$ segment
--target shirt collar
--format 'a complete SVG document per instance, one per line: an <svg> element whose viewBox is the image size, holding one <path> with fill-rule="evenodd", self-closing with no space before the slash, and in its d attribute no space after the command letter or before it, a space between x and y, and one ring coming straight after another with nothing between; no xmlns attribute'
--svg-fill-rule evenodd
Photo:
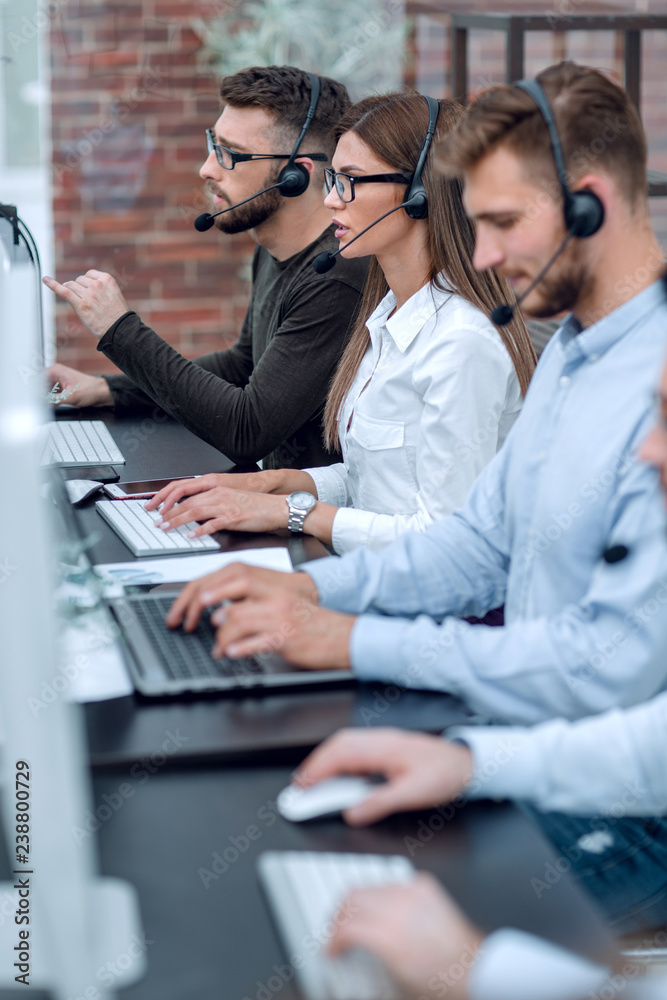
<svg viewBox="0 0 667 1000"><path fill-rule="evenodd" d="M579 321L574 314L569 315L559 329L560 342L570 355L573 351L584 357L599 357L612 347L624 336L643 321L646 316L659 306L667 304L667 287L662 277L616 309L583 331Z"/></svg>
<svg viewBox="0 0 667 1000"><path fill-rule="evenodd" d="M413 295L391 318L387 318L397 302L394 293L389 291L376 308L367 321L367 327L371 335L385 327L401 353L407 349L426 323L438 309L453 293L449 290L444 290L438 287L432 282L428 282Z"/></svg>

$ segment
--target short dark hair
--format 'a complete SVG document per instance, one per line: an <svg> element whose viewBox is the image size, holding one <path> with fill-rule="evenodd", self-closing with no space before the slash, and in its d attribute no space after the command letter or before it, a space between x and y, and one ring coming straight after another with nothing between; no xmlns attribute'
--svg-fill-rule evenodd
<svg viewBox="0 0 667 1000"><path fill-rule="evenodd" d="M597 70L566 61L543 70L536 78L542 87L552 108L562 148L569 182L575 182L591 169L598 169L612 176L629 204L636 205L647 196L647 148L645 134L638 114L627 93ZM446 174L459 176L497 146L504 145L541 174L556 181L556 171L546 124L532 97L513 84L491 87L472 104L460 126L441 143L437 152L437 163Z"/></svg>
<svg viewBox="0 0 667 1000"><path fill-rule="evenodd" d="M309 106L311 93L310 80L305 72L292 66L248 67L221 79L220 94L223 104L237 108L258 106L274 116L278 128L286 133L286 140L294 142L305 120ZM328 77L320 76L321 90L317 110L303 142L319 147L308 149L302 144L303 152L325 152L331 160L335 146L333 130L338 120L351 103L348 93L344 85Z"/></svg>

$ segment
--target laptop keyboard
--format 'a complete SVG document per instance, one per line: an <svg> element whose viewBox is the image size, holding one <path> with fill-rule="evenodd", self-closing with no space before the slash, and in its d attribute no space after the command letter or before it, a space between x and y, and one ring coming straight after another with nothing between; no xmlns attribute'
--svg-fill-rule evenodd
<svg viewBox="0 0 667 1000"><path fill-rule="evenodd" d="M296 851L268 851L259 858L258 865L260 878L270 903L287 955L299 954L303 960L296 973L302 993L309 1000L398 1000L403 993L398 991L382 963L368 952L356 950L332 959L326 954L325 943L331 935L333 922L348 893L354 888L410 882L416 873L410 861L403 856L392 856ZM316 951L303 949L303 941L314 940L321 944Z"/></svg>
<svg viewBox="0 0 667 1000"><path fill-rule="evenodd" d="M205 611L195 632L187 633L180 629L170 630L165 623L165 617L173 602L174 595L163 598L151 595L150 599L129 597L125 599L138 620L161 662L167 676L176 679L203 677L241 677L263 673L262 665L254 657L235 660L228 659L214 660L210 654L215 642L215 628L210 621L210 612Z"/></svg>
<svg viewBox="0 0 667 1000"><path fill-rule="evenodd" d="M96 502L95 507L128 546L137 557L145 556L168 555L206 551L218 551L221 546L210 536L188 538L186 533L197 527L196 522L191 522L169 532L162 531L155 523L161 519L160 511L146 511L145 500L108 500Z"/></svg>
<svg viewBox="0 0 667 1000"><path fill-rule="evenodd" d="M62 467L90 467L99 465L124 464L125 460L103 421L58 421L47 425L47 441L41 460L42 465Z"/></svg>

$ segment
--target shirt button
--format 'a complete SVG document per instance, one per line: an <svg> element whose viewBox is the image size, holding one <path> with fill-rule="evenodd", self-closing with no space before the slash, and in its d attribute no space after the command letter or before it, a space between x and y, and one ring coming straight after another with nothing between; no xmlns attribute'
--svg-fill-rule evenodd
<svg viewBox="0 0 667 1000"><path fill-rule="evenodd" d="M567 376L562 376L560 379L560 385L563 387L567 387L570 383L571 379Z"/></svg>
<svg viewBox="0 0 667 1000"><path fill-rule="evenodd" d="M594 362L598 360L599 359L599 355L595 353L594 353L589 356L589 358L590 362Z"/></svg>

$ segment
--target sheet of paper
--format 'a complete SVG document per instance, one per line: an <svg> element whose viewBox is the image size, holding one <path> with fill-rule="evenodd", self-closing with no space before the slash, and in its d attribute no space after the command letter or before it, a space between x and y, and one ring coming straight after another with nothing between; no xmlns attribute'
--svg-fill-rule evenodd
<svg viewBox="0 0 667 1000"><path fill-rule="evenodd" d="M276 547L258 548L222 553L174 557L145 558L127 562L99 564L95 567L96 572L108 583L114 582L127 585L139 585L187 582L222 568L233 562L241 562L270 569L288 572L292 571L292 564L287 547Z"/></svg>
<svg viewBox="0 0 667 1000"><path fill-rule="evenodd" d="M66 689L66 697L73 702L88 702L106 700L132 694L133 687L118 644L117 627L106 609L101 608L89 613L76 624L68 625L61 637L61 667L53 690L62 691ZM136 560L123 563L100 564L94 568L106 583L105 592L108 597L123 594L123 585L139 585L187 582L219 569L233 562L243 562L265 568L291 572L292 565L288 550L283 546L242 550L237 552Z"/></svg>
<svg viewBox="0 0 667 1000"><path fill-rule="evenodd" d="M131 694L134 689L119 647L117 626L106 608L101 607L89 612L77 622L67 625L60 637L60 666L57 677L50 686L55 690L62 689L62 685L66 684L65 695L68 700L79 703L106 700ZM46 691L44 698L50 696Z"/></svg>

